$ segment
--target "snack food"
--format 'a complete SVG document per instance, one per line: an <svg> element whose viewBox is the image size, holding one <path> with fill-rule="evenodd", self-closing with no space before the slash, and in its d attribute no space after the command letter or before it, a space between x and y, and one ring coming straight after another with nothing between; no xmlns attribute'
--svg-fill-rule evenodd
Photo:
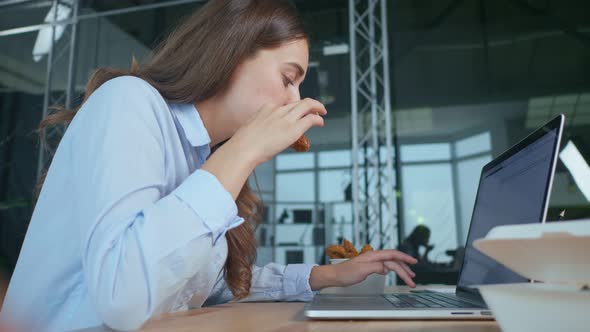
<svg viewBox="0 0 590 332"><path fill-rule="evenodd" d="M293 149L298 152L306 152L310 150L311 144L308 138L304 135L302 135L297 141L290 146Z"/></svg>
<svg viewBox="0 0 590 332"><path fill-rule="evenodd" d="M343 242L343 246L346 251L348 255L347 258L353 258L357 256L358 256L358 252L351 242L348 240L344 239Z"/></svg>
<svg viewBox="0 0 590 332"><path fill-rule="evenodd" d="M364 245L359 253L352 243L348 240L344 239L343 241L343 245L331 245L326 248L326 254L329 258L334 259L353 258L359 255L373 250L373 248L368 244Z"/></svg>
<svg viewBox="0 0 590 332"><path fill-rule="evenodd" d="M367 244L365 244L361 249L360 255L361 254L362 254L369 251L373 251L374 250L371 245Z"/></svg>
<svg viewBox="0 0 590 332"><path fill-rule="evenodd" d="M326 248L326 253L329 257L334 259L339 258L346 258L347 254L346 250L342 246L338 245L332 245Z"/></svg>

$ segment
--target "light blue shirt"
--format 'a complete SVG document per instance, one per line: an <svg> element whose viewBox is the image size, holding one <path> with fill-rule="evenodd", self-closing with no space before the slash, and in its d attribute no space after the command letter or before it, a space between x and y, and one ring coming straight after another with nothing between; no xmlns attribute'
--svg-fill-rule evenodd
<svg viewBox="0 0 590 332"><path fill-rule="evenodd" d="M104 84L91 95L70 124L57 150L35 209L3 306L3 317L19 322L36 331L63 331L105 324L116 329L136 329L153 315L231 301L232 295L224 282L222 269L227 257L226 232L244 222L237 214L236 202L213 175L200 169L210 153L210 138L194 106L190 104L168 104L150 84L138 78L127 76L113 79ZM303 264L281 265L272 263L263 267L254 267L251 294L247 301L262 300L310 301L313 296L308 282L312 265Z"/></svg>

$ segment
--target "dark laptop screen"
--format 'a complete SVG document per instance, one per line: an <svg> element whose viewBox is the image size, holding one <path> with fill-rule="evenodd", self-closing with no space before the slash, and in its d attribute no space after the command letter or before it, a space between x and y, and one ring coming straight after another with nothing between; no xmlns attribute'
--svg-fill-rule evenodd
<svg viewBox="0 0 590 332"><path fill-rule="evenodd" d="M469 231L464 261L458 284L459 288L485 284L522 282L526 280L473 248L472 244L474 240L485 237L492 228L499 225L518 224L541 222L545 215L545 208L556 149L559 139L560 127L555 125L543 127L499 157L488 164L483 168Z"/></svg>

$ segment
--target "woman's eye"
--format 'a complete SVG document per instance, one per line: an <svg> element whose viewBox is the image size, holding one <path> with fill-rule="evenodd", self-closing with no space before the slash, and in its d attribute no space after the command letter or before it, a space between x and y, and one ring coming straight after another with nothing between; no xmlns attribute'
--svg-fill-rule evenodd
<svg viewBox="0 0 590 332"><path fill-rule="evenodd" d="M283 82L286 88L289 85L293 85L293 83L288 77L283 75Z"/></svg>

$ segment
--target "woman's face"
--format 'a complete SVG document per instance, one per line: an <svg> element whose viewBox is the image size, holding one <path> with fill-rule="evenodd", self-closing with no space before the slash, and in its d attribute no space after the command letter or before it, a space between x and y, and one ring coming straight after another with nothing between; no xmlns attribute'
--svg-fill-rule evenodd
<svg viewBox="0 0 590 332"><path fill-rule="evenodd" d="M276 48L259 50L257 54L240 64L233 74L231 82L223 97L223 111L226 115L232 131L228 137L232 136L235 131L244 124L265 104L272 104L278 107L301 100L300 99L299 87L305 76L308 64L308 45L306 40L302 39L286 43Z"/></svg>

